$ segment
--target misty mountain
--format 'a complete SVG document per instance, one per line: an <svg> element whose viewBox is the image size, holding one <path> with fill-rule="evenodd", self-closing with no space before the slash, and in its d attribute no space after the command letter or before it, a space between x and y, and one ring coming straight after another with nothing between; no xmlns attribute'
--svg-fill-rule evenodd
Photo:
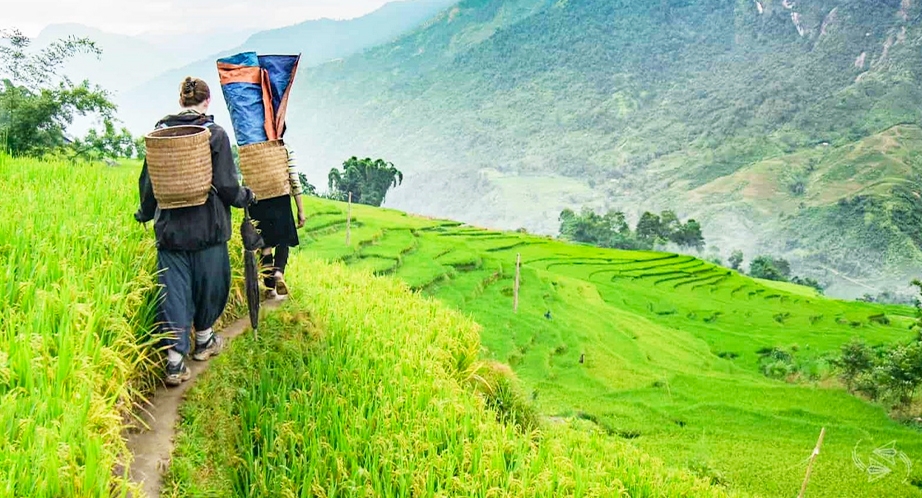
<svg viewBox="0 0 922 498"><path fill-rule="evenodd" d="M220 51L196 62L162 74L129 92L120 101L120 117L134 134L146 133L160 117L177 109L179 83L188 75L204 79L212 89L212 105L210 111L232 133L227 110L217 77L216 60L221 57L245 51L255 51L259 53L302 53L301 74L308 68L335 59L345 57L392 40L423 23L458 0L406 0L388 3L372 13L355 19L338 21L327 19L313 20L287 27L259 32L253 35L242 45ZM296 90L292 98L299 98Z"/></svg>
<svg viewBox="0 0 922 498"><path fill-rule="evenodd" d="M63 67L63 73L76 82L87 79L110 92L115 103L122 104L126 101L126 93L168 69L182 66L211 53L218 47L225 47L242 42L249 33L148 33L137 36L129 36L110 33L83 25L70 23L49 25L33 40L33 48L41 49L58 40L72 36L91 39L103 51L100 56L81 54L67 61ZM77 116L68 131L75 135L83 135L91 127L99 125L94 118Z"/></svg>
<svg viewBox="0 0 922 498"><path fill-rule="evenodd" d="M202 59L229 47L237 46L245 42L257 30L246 30L240 31L229 29L198 32L147 32L137 35L136 38L173 53L182 55L182 63L178 65L160 69L154 76L161 74L167 69L172 69Z"/></svg>
<svg viewBox="0 0 922 498"><path fill-rule="evenodd" d="M33 41L33 46L38 49L43 48L55 41L73 36L80 38L86 37L95 42L102 51L101 56L81 54L68 61L64 66L64 74L76 82L88 79L114 93L122 92L140 84L162 72L164 68L175 67L188 61L182 52L172 50L131 36L108 33L98 29L79 24L56 24L46 27Z"/></svg>
<svg viewBox="0 0 922 498"><path fill-rule="evenodd" d="M388 197L392 207L501 228L526 227L536 232L555 233L560 208L585 206L622 210L635 219L645 210L675 209L682 217L697 217L704 224L706 237L726 254L739 247L751 256L764 251L791 258L798 271L834 284L833 294L855 295L886 286L903 285L922 263L922 209L916 200L922 184L922 159L915 147L922 110L922 31L919 0L566 0L464 0L423 27L391 43L304 73L297 83L289 120L291 140L312 161L310 175L322 186L325 171L354 154L388 158L408 174L405 184Z"/></svg>

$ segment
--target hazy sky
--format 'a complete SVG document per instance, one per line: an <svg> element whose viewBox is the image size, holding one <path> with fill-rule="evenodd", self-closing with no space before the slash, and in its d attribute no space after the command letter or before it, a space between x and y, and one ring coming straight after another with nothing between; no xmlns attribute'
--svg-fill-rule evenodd
<svg viewBox="0 0 922 498"><path fill-rule="evenodd" d="M80 23L114 33L137 34L148 31L179 31L229 29L233 31L252 28L260 29L290 25L309 19L325 17L340 19L357 17L376 9L390 0L3 0L0 28L16 27L33 37L49 24L64 23Z"/></svg>

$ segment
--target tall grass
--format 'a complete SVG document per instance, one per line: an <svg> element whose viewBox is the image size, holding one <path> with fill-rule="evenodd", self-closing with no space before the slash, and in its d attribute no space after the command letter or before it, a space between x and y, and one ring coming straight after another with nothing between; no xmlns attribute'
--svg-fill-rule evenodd
<svg viewBox="0 0 922 498"><path fill-rule="evenodd" d="M520 417L500 416L510 398L506 375L480 363L478 329L471 320L433 301L410 293L404 284L392 279L373 278L369 273L297 259L288 272L294 295L281 311L266 317L258 342L250 336L240 339L195 388L185 408L183 427L171 472L169 495L179 496L721 496L723 492L687 475L674 474L625 444L563 426L536 431ZM491 386L473 388L485 382Z"/></svg>
<svg viewBox="0 0 922 498"><path fill-rule="evenodd" d="M134 404L150 389L160 366L151 342L156 286L154 241L152 233L136 223L132 216L137 206L137 168L74 167L68 163L15 159L0 154L0 371L0 496L81 497L122 495L131 488L126 479L127 452L121 434Z"/></svg>

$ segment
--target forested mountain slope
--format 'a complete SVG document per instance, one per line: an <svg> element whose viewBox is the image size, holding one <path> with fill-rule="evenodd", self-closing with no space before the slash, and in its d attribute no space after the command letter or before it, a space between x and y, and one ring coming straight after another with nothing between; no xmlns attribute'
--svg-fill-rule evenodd
<svg viewBox="0 0 922 498"><path fill-rule="evenodd" d="M922 262L917 196L922 170L916 154L915 125L919 121L922 33L918 0L695 1L589 0L465 0L406 37L345 60L330 63L301 75L290 115L291 141L310 155L309 171L320 184L328 169L353 154L387 157L408 173L407 182L390 197L393 207L498 227L554 232L560 208L585 205L622 210L634 216L645 210L673 208L682 216L700 216L707 238L724 251L771 252L791 258L799 271L833 283L833 294L856 295L906 283L912 267ZM759 189L759 201L744 193ZM836 250L856 257L838 258ZM786 167L766 167L773 161Z"/></svg>

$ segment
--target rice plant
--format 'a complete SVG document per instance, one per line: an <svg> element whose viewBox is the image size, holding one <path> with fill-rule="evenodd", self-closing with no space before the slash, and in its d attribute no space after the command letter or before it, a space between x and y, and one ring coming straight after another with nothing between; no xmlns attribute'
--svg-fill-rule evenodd
<svg viewBox="0 0 922 498"><path fill-rule="evenodd" d="M625 444L594 435L592 429L570 425L541 427L508 369L478 360L478 326L433 300L410 294L401 282L298 258L290 270L292 288L301 289L279 312L267 318L258 341L244 337L192 391L168 485L167 496L387 496L391 497L430 496L724 496L726 492L686 473L675 472Z"/></svg>
<svg viewBox="0 0 922 498"><path fill-rule="evenodd" d="M154 239L152 233L136 223L132 216L137 207L137 169L116 169L11 158L0 154L0 305L0 477L0 496L61 497L119 496L131 488L126 479L128 460L121 433L137 401L148 392L159 368L152 333L156 287Z"/></svg>

